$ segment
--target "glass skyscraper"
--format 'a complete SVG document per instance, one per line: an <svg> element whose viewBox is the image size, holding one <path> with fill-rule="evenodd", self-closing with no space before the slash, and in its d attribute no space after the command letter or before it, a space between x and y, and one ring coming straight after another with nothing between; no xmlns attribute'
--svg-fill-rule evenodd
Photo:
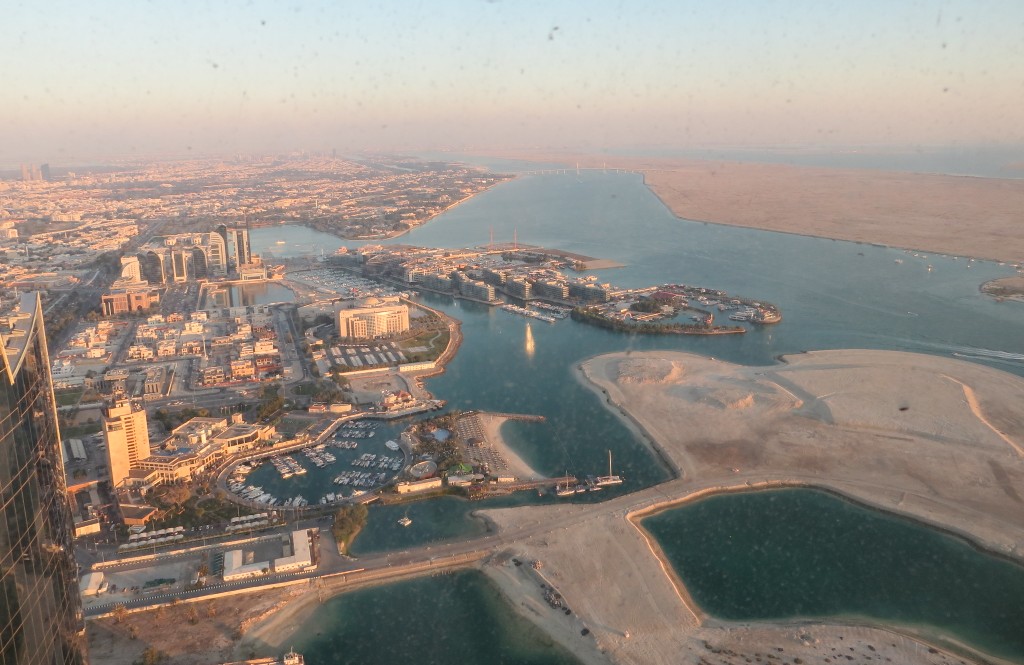
<svg viewBox="0 0 1024 665"><path fill-rule="evenodd" d="M59 433L41 305L37 293L23 296L16 310L8 316L0 316L0 511L0 665L53 665L85 663L84 628L72 543L72 522L65 485Z"/></svg>

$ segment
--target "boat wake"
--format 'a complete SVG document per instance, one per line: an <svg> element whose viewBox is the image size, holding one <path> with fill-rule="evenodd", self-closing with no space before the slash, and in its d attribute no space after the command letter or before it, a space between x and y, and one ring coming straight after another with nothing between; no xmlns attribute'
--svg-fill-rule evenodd
<svg viewBox="0 0 1024 665"><path fill-rule="evenodd" d="M978 356L953 352L954 357L970 360L997 363L1019 368L1021 365L1019 360L1008 360L987 356Z"/></svg>
<svg viewBox="0 0 1024 665"><path fill-rule="evenodd" d="M1024 362L1024 354L993 350L968 347L950 346L949 348L955 356L968 357L979 359L993 359L1007 361Z"/></svg>
<svg viewBox="0 0 1024 665"><path fill-rule="evenodd" d="M1018 367L1024 362L1024 353L1020 353L958 345L892 338L902 342L912 342L912 346L947 353L954 356L967 359L1002 362Z"/></svg>

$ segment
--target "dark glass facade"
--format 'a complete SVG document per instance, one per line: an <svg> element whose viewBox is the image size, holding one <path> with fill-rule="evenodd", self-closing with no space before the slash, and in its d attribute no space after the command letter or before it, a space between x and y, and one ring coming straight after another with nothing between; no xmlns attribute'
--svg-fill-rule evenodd
<svg viewBox="0 0 1024 665"><path fill-rule="evenodd" d="M14 320L14 331L0 321L0 343L5 347L0 355L0 536L0 665L48 665L85 663L84 629L72 543L72 524L65 485L59 435L41 307L35 294L22 298L20 316Z"/></svg>

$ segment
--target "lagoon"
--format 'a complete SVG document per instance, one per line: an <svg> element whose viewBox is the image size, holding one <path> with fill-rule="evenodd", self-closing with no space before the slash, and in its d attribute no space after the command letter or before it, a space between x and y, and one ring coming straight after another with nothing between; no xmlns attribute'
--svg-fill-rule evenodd
<svg viewBox="0 0 1024 665"><path fill-rule="evenodd" d="M819 490L783 489L713 496L645 518L642 525L654 535L697 604L713 616L736 621L820 619L831 617L906 627L927 634L941 632L1008 659L1024 659L1024 640L1020 612L1024 589L1024 565L981 552L964 540L920 524L858 505Z"/></svg>

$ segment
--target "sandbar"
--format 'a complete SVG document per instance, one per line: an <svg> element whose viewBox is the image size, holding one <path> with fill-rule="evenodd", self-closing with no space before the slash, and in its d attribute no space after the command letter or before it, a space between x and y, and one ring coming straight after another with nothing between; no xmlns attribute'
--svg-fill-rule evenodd
<svg viewBox="0 0 1024 665"><path fill-rule="evenodd" d="M954 644L907 628L850 624L837 621L733 623L711 618L689 598L684 583L665 562L656 543L640 526L641 516L716 492L798 485L821 487L969 538L980 546L1019 560L1024 550L1024 513L1018 488L1024 487L1024 412L1024 378L954 359L890 351L843 350L793 355L770 367L744 367L692 354L669 352L618 353L589 359L579 369L608 405L634 421L683 477L602 504L603 515L582 504L481 511L501 529L511 533L538 524L566 525L516 543L515 556L543 562L544 571L591 630L600 650L620 663L677 663L714 657L714 662L738 663L769 653L816 663L840 650L858 661L888 657L900 663L956 662L971 650L964 648L955 656L942 651ZM987 655L976 660L999 661Z"/></svg>
<svg viewBox="0 0 1024 665"><path fill-rule="evenodd" d="M1013 300L1024 302L1024 274L992 280L982 285L981 290L988 295L1000 300L1004 299Z"/></svg>

